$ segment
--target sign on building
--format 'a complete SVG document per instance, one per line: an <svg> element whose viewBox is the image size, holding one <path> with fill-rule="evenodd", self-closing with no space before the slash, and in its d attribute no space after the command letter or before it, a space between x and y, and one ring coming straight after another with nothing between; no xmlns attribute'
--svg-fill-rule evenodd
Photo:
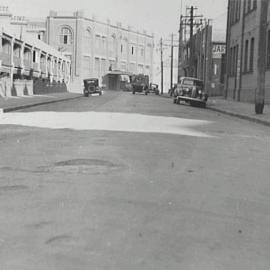
<svg viewBox="0 0 270 270"><path fill-rule="evenodd" d="M213 44L212 53L212 58L221 58L223 53L224 55L226 51L226 45L224 44Z"/></svg>

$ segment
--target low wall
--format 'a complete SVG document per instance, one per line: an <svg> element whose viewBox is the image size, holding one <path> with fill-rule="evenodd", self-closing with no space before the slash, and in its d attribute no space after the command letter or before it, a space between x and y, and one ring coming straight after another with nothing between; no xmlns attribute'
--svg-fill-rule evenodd
<svg viewBox="0 0 270 270"><path fill-rule="evenodd" d="M0 96L4 97L8 97L12 96L11 89L11 82L9 78L8 78L2 77L4 78L0 78Z"/></svg>
<svg viewBox="0 0 270 270"><path fill-rule="evenodd" d="M12 95L21 96L26 96L33 95L33 81L31 80L15 80L13 84Z"/></svg>
<svg viewBox="0 0 270 270"><path fill-rule="evenodd" d="M0 96L4 97L21 96L26 96L33 95L33 81L31 80L14 80L13 84L11 86L11 82L9 78L1 78L0 81Z"/></svg>
<svg viewBox="0 0 270 270"><path fill-rule="evenodd" d="M58 93L67 92L67 85L63 82L52 82L52 83L47 79L37 78L39 79L35 79L33 85L33 93L36 94L41 94Z"/></svg>

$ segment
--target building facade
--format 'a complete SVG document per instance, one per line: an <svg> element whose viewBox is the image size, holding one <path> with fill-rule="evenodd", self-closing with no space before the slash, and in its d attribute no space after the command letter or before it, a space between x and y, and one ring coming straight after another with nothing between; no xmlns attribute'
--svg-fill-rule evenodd
<svg viewBox="0 0 270 270"><path fill-rule="evenodd" d="M228 0L227 43L227 58L225 95L229 98L239 101L248 102L255 102L256 96L258 93L258 83L262 72L264 76L263 82L264 86L264 99L266 103L270 103L270 24L270 13L268 9L267 24L263 25L261 22L262 14L262 1L252 0ZM263 43L265 43L266 49L262 51L259 47ZM259 66L265 63L264 67ZM260 53L262 54L260 59L259 57ZM262 28L266 26L266 30Z"/></svg>
<svg viewBox="0 0 270 270"><path fill-rule="evenodd" d="M48 44L65 54L72 62L71 75L71 91L81 91L83 78L96 77L100 79L110 70L116 70L133 73L142 73L149 76L151 81L153 74L153 62L154 40L153 35L149 35L145 32L141 33L134 31L130 28L125 28L119 23L116 25L112 25L109 20L105 23L98 21L94 18L86 18L82 12L78 11L71 16L62 16L56 12L52 11L47 18L46 23L46 35L45 39Z"/></svg>
<svg viewBox="0 0 270 270"><path fill-rule="evenodd" d="M60 52L50 46L49 45L27 33L26 28L27 23L24 17L13 17L7 7L0 7L0 84L0 95L5 97L12 96L19 96L35 94L35 90L39 92L39 86L33 82L39 80L44 81L44 85L47 85L47 80L50 87L47 91L59 90L61 85L61 90L63 90L62 84L66 86L68 85L71 79L71 61Z"/></svg>
<svg viewBox="0 0 270 270"><path fill-rule="evenodd" d="M215 96L223 94L224 86L224 63L226 47L225 42L221 41L212 41L212 27L209 23L197 29L193 36L193 43L192 47L190 40L186 41L188 42L180 41L178 73L179 77L183 76L187 76L194 77L201 79L204 83L205 89L209 96Z"/></svg>

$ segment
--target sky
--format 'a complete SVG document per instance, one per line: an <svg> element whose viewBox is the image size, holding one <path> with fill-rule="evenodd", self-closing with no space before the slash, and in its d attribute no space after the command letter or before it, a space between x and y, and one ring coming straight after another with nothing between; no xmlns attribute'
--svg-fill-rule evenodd
<svg viewBox="0 0 270 270"><path fill-rule="evenodd" d="M85 16L91 18L94 14L98 20L105 21L109 18L112 23L121 22L123 26L131 25L134 30L145 30L149 33L154 33L156 38L163 37L165 40L172 33L177 33L179 25L179 21L181 6L181 0L93 0L78 0L74 1L62 0L0 0L0 5L8 6L13 15L31 17L46 17L51 10L72 14L75 10L84 10ZM182 0L182 11L185 12L185 7L193 5L198 7L197 14L203 14L206 18L213 19L214 32L225 34L226 24L226 20L227 0Z"/></svg>

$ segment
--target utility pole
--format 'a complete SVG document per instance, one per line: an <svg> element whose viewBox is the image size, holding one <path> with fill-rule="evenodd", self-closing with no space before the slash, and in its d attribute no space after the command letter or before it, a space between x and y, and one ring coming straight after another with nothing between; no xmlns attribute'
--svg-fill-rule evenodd
<svg viewBox="0 0 270 270"><path fill-rule="evenodd" d="M194 8L195 7L191 6L190 11L190 59L189 63L190 67L189 72L190 74L188 75L193 76L193 71L194 67L193 69L194 57L194 50L193 33L193 25L194 21L193 23L194 17Z"/></svg>
<svg viewBox="0 0 270 270"><path fill-rule="evenodd" d="M195 49L194 43L193 30L194 26L198 26L202 25L202 20L203 16L201 15L194 15L194 11L197 10L197 7L192 6L186 10L190 10L189 15L182 16L184 22L185 23L181 24L185 26L185 33L186 31L186 26L189 26L190 29L189 34L189 47L190 51L189 55L188 64L189 68L188 69L188 76L194 76L194 61L195 55L194 57Z"/></svg>
<svg viewBox="0 0 270 270"><path fill-rule="evenodd" d="M161 37L160 43L161 57L161 95L163 95L163 41Z"/></svg>
<svg viewBox="0 0 270 270"><path fill-rule="evenodd" d="M231 17L230 12L231 4L231 0L228 0L227 9L227 22L226 39L226 53L225 68L226 72L225 73L225 89L224 96L227 100L228 94L228 86L229 80L230 66L230 53L229 55L230 49L230 23Z"/></svg>
<svg viewBox="0 0 270 270"><path fill-rule="evenodd" d="M173 87L173 63L174 61L173 62L174 58L173 60L174 55L173 57L174 53L174 43L173 45L174 39L173 41L174 37L174 34L171 34L171 72L170 77L171 75L170 80L170 89L174 88Z"/></svg>
<svg viewBox="0 0 270 270"><path fill-rule="evenodd" d="M267 24L268 2L270 0L261 0L260 2L261 8L261 12L259 30L259 41L257 68L257 87L255 95L255 110L256 114L263 114L264 105L265 93L265 79L266 59L265 55L266 49L266 38Z"/></svg>
<svg viewBox="0 0 270 270"><path fill-rule="evenodd" d="M183 35L183 31L182 14L180 17L179 35L179 39L178 56L178 76L177 81L178 83L180 78L182 71L181 73L182 63L182 49Z"/></svg>

